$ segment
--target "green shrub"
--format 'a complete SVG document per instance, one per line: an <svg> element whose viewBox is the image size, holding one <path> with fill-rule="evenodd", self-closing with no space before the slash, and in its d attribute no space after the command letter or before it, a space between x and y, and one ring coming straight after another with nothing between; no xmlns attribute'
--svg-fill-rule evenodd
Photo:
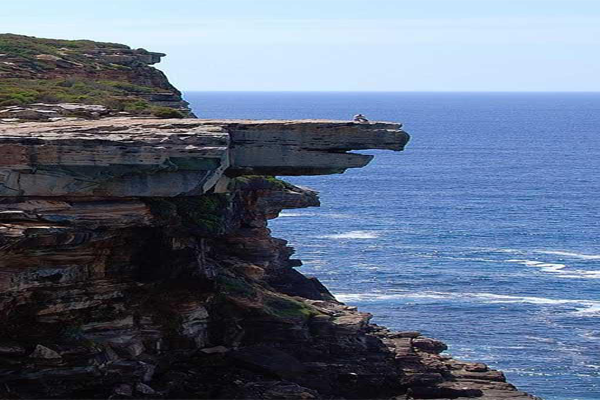
<svg viewBox="0 0 600 400"><path fill-rule="evenodd" d="M148 113L151 108L147 101L137 96L139 93L156 91L158 89L147 87L143 87L117 81L100 80L96 81L79 78L45 80L39 79L31 79L9 78L0 81L0 105L23 105L40 102L49 103L59 103L64 102L69 103L100 104L117 111L126 111L134 113ZM167 118L180 118L184 115L176 110L165 108L166 111L173 111L177 113Z"/></svg>
<svg viewBox="0 0 600 400"><path fill-rule="evenodd" d="M17 106L23 105L24 104L21 100L15 99L6 99L8 100L0 101L0 107Z"/></svg>
<svg viewBox="0 0 600 400"><path fill-rule="evenodd" d="M217 276L217 282L219 290L223 293L233 296L240 297L251 298L255 297L257 293L256 289L242 278L229 276L225 275Z"/></svg>
<svg viewBox="0 0 600 400"><path fill-rule="evenodd" d="M125 111L134 112L140 112L146 110L150 107L149 103L143 100L135 100L131 102L126 104L125 105Z"/></svg>
<svg viewBox="0 0 600 400"><path fill-rule="evenodd" d="M178 119L185 118L185 115L180 111L175 109L164 107L157 107L152 110L152 114L156 117L158 118L169 119L173 118Z"/></svg>
<svg viewBox="0 0 600 400"><path fill-rule="evenodd" d="M319 314L314 308L304 303L289 297L277 296L268 296L265 300L265 311L269 314L278 318L286 319L290 318L299 319L307 319L315 315Z"/></svg>
<svg viewBox="0 0 600 400"><path fill-rule="evenodd" d="M72 40L46 39L20 35L10 34L0 34L0 53L4 53L27 58L33 57L39 54L47 54L60 56L62 49L66 49L72 52L90 50L106 48L113 48L130 49L125 45L112 43L96 42L88 40Z"/></svg>
<svg viewBox="0 0 600 400"><path fill-rule="evenodd" d="M237 189L241 190L250 189L279 190L289 188L293 186L285 181L284 181L273 176L253 175L244 175L233 178L230 184L230 188L233 190Z"/></svg>

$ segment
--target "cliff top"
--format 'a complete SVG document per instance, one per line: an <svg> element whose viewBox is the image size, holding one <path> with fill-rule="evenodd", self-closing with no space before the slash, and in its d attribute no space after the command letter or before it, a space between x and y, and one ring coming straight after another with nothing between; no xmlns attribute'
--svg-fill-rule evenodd
<svg viewBox="0 0 600 400"><path fill-rule="evenodd" d="M11 34L0 34L0 106L22 106L37 103L66 103L99 104L116 111L125 111L131 114L156 114L161 106L179 109L185 115L189 113L179 91L171 85L164 73L150 66L159 62L165 54L152 52L142 49L133 49L126 45L86 40L69 40L47 39Z"/></svg>
<svg viewBox="0 0 600 400"><path fill-rule="evenodd" d="M149 65L157 63L166 54L149 52L144 49L131 49L128 45L87 40L71 40L47 39L11 34L0 34L0 77L14 78L19 77L29 78L40 77L55 73L60 75L68 69L78 69L82 72L86 71L131 69L141 65Z"/></svg>
<svg viewBox="0 0 600 400"><path fill-rule="evenodd" d="M340 173L349 168L360 168L369 163L373 156L348 152L352 150L377 149L402 150L409 138L399 124L383 123L355 123L347 121L268 121L125 118L107 118L93 121L65 121L38 123L0 124L0 196L56 196L155 197L196 196L227 186L228 178L243 175L308 175Z"/></svg>

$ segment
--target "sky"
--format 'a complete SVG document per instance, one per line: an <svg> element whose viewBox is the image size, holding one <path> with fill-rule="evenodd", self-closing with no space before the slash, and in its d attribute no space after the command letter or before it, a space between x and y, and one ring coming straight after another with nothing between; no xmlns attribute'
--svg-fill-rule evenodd
<svg viewBox="0 0 600 400"><path fill-rule="evenodd" d="M157 67L163 70L178 88L189 91L600 91L600 0L179 0L175 1L161 0L0 0L0 31L43 37L110 41L169 54Z"/></svg>

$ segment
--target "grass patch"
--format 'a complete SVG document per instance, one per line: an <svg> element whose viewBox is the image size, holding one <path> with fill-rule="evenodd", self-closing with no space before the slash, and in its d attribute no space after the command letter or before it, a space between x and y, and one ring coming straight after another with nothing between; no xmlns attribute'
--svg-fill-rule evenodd
<svg viewBox="0 0 600 400"><path fill-rule="evenodd" d="M136 95L156 92L158 89L130 84L125 82L104 80L94 81L76 78L70 79L27 79L14 78L10 79L1 79L0 84L0 106L15 105L25 105L35 103L69 103L100 104L117 111L143 112L151 113L153 110L149 103Z"/></svg>
<svg viewBox="0 0 600 400"><path fill-rule="evenodd" d="M184 221L198 228L202 228L211 234L218 234L222 229L222 223L223 217L222 213L223 205L223 200L221 195L203 195L205 196L176 198L172 200L177 207L178 213Z"/></svg>
<svg viewBox="0 0 600 400"><path fill-rule="evenodd" d="M238 189L264 190L285 189L293 186L284 181L273 176L253 175L246 175L233 178L230 184L233 190Z"/></svg>
<svg viewBox="0 0 600 400"><path fill-rule="evenodd" d="M185 115L181 112L175 109L170 108L166 107L156 107L152 112L153 115L158 118L162 118L166 119L173 118L179 119L181 118L185 118Z"/></svg>
<svg viewBox="0 0 600 400"><path fill-rule="evenodd" d="M244 279L225 275L219 275L216 280L218 287L218 289L221 293L237 297L252 298L256 297L257 291L251 284L247 283Z"/></svg>
<svg viewBox="0 0 600 400"><path fill-rule="evenodd" d="M28 62L30 67L34 69L43 70L52 68L51 64L39 59L37 56L41 55L57 57L68 62L75 63L84 67L91 67L98 64L98 60L87 56L88 52L101 51L104 49L115 49L130 50L129 46L115 43L99 42L88 40L72 40L48 39L12 34L0 34L0 54L6 54L13 58L19 58ZM108 63L101 63L105 68L112 69L122 69L114 64Z"/></svg>
<svg viewBox="0 0 600 400"><path fill-rule="evenodd" d="M268 296L265 300L265 311L273 316L284 319L292 318L307 319L320 313L318 311L304 303L288 297L272 296Z"/></svg>
<svg viewBox="0 0 600 400"><path fill-rule="evenodd" d="M11 34L0 34L0 107L24 105L35 103L64 103L99 104L117 112L127 112L137 115L153 115L160 118L184 118L186 113L170 108L151 105L147 98L170 89L138 85L130 82L135 76L137 67L145 65L138 63L127 64L127 55L133 51L129 46L113 43L78 40L45 39ZM115 51L124 53L125 64L119 63L119 58L115 59L110 57ZM139 55L152 54L142 49L137 49L134 54Z"/></svg>
<svg viewBox="0 0 600 400"><path fill-rule="evenodd" d="M60 55L64 50L81 51L108 48L115 48L128 49L131 47L124 45L115 43L103 42L97 42L89 40L74 40L46 39L14 34L0 34L0 53L4 53L18 56L27 57L34 56L40 54Z"/></svg>

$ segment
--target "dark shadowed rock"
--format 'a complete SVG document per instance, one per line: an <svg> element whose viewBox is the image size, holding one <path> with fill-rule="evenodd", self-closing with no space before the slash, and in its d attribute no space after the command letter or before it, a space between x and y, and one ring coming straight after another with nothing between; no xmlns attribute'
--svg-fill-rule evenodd
<svg viewBox="0 0 600 400"><path fill-rule="evenodd" d="M298 376L306 371L304 365L291 355L274 348L262 345L256 345L242 348L230 353L228 356L240 365L282 378L290 378Z"/></svg>

